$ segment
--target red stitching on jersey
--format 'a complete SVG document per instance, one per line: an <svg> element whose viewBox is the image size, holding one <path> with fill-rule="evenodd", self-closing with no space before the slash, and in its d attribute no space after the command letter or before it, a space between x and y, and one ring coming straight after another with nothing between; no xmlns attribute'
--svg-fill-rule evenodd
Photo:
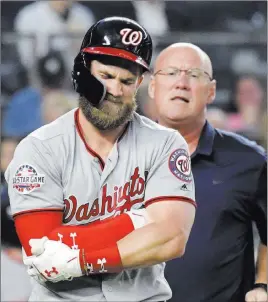
<svg viewBox="0 0 268 302"><path fill-rule="evenodd" d="M42 208L38 209L35 209L22 211L17 213L13 215L13 219L14 218L20 215L28 214L36 212L63 212L63 208Z"/></svg>
<svg viewBox="0 0 268 302"><path fill-rule="evenodd" d="M125 127L123 131L119 137L118 140L118 144L120 142L126 133L129 126L130 122L128 122Z"/></svg>
<svg viewBox="0 0 268 302"><path fill-rule="evenodd" d="M104 168L105 164L102 158L92 149L90 147L85 140L79 120L79 110L78 108L75 112L75 122L79 135L84 143L87 150L92 156L96 157L100 160L102 171ZM126 133L130 122L128 122L125 127L122 133L119 137L118 139L118 143L120 142Z"/></svg>
<svg viewBox="0 0 268 302"><path fill-rule="evenodd" d="M88 152L93 156L98 158L99 159L102 170L104 169L105 164L102 158L92 149L90 147L87 143L84 137L83 133L82 128L79 121L79 110L78 108L75 112L75 124L78 132Z"/></svg>
<svg viewBox="0 0 268 302"><path fill-rule="evenodd" d="M147 201L146 200L145 207L146 207L152 204L152 203L166 201L179 201L186 202L190 203L196 207L197 207L197 205L195 201L189 198L182 196L162 196L154 198L153 198Z"/></svg>

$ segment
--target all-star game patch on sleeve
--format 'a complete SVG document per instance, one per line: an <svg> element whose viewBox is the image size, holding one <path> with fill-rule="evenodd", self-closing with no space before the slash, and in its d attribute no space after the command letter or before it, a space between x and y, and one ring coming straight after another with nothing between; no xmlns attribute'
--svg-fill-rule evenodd
<svg viewBox="0 0 268 302"><path fill-rule="evenodd" d="M20 214L38 210L63 210L63 191L61 185L60 174L58 170L55 166L55 161L42 142L35 138L31 137L27 137L18 145L13 158L7 169L5 176L8 186L8 190L10 201L12 215L15 216Z"/></svg>
<svg viewBox="0 0 268 302"><path fill-rule="evenodd" d="M191 169L191 160L187 144L183 137L178 133L173 133L168 142L163 147L162 152L159 148L159 155L149 172L146 185L145 198L145 205L147 206L155 202L159 202L167 200L171 200L184 202L188 202L196 206L195 199L195 188L194 181Z"/></svg>
<svg viewBox="0 0 268 302"><path fill-rule="evenodd" d="M14 175L12 181L13 179L13 189L17 190L18 193L23 194L28 194L41 187L45 182L45 175L43 174L38 173L36 168L29 164L22 164L17 170Z"/></svg>

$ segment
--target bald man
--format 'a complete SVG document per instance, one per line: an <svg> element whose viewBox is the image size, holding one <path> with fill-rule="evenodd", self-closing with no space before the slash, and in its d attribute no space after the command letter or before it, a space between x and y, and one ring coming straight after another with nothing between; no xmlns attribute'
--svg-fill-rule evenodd
<svg viewBox="0 0 268 302"><path fill-rule="evenodd" d="M180 259L175 259L167 263L165 274L173 292L173 297L171 301L196 302L262 302L267 301L267 260L267 164L264 150L254 142L236 134L213 128L206 120L206 107L213 102L216 94L216 82L213 78L213 71L211 61L208 55L196 45L185 43L176 43L163 50L156 60L154 72L149 87L149 95L154 101L157 108L158 122L163 125L178 130L183 136L189 145L198 207L196 214L196 219L189 239L184 257ZM256 222L261 242L258 255L257 270L255 271L252 221ZM191 190L191 187L186 185L183 190Z"/></svg>

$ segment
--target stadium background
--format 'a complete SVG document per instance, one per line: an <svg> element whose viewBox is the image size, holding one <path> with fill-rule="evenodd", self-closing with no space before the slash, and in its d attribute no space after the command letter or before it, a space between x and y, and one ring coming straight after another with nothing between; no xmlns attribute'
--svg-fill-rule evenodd
<svg viewBox="0 0 268 302"><path fill-rule="evenodd" d="M42 125L52 121L69 110L77 106L77 95L73 92L70 75L74 57L78 51L84 33L94 21L104 17L118 15L131 18L141 23L151 33L154 43L153 65L155 56L166 46L175 42L189 42L199 45L211 58L214 69L214 77L217 81L217 94L215 102L208 108L208 119L214 126L240 133L255 140L266 148L267 140L267 98L266 93L267 71L267 1L157 1L153 0L137 1L72 1L54 1L54 7L40 13L40 1L1 1L1 152L1 220L2 242L1 273L1 301L26 301L29 293L29 282L22 266L19 245L9 213L7 189L3 174L13 155L14 150L18 142L29 133ZM146 93L149 74L138 91L138 112L155 120L156 114L153 102ZM76 8L77 2L84 7ZM28 6L35 2L39 2L34 6ZM47 0L41 2L46 5Z"/></svg>

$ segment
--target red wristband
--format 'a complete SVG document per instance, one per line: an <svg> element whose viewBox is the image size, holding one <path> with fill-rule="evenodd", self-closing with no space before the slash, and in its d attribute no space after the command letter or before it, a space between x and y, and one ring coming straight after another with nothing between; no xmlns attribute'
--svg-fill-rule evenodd
<svg viewBox="0 0 268 302"><path fill-rule="evenodd" d="M123 270L123 268L120 255L117 244L111 246L100 250L98 250L87 252L84 249L80 250L80 264L82 269L87 275L91 274L104 273L117 273Z"/></svg>

